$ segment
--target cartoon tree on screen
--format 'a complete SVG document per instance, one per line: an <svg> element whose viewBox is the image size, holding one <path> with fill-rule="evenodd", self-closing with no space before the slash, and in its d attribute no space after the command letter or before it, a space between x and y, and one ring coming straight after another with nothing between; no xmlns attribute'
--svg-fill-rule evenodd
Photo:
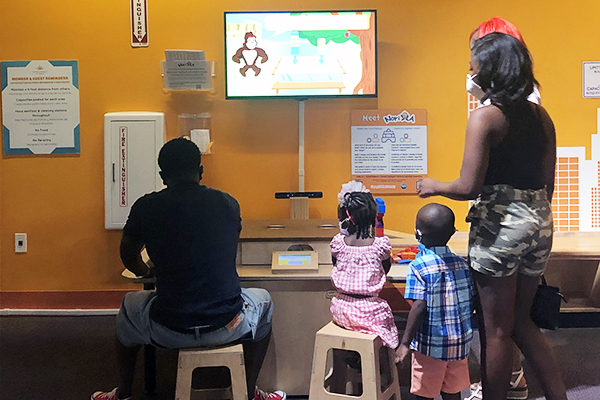
<svg viewBox="0 0 600 400"><path fill-rule="evenodd" d="M363 93L375 93L375 81L374 79L376 66L374 62L375 46L375 36L374 32L375 18L374 13L369 13L369 30L354 30L316 31L299 31L299 37L307 39L312 45L317 46L317 39L324 38L326 42L333 41L336 43L343 43L349 40L361 45L361 50L360 55L362 62L362 74L361 79L357 85L353 90L353 94L358 94L361 89ZM332 12L331 15L339 15L339 12ZM357 15L363 15L363 12L356 12ZM301 15L301 13L294 13L291 15Z"/></svg>

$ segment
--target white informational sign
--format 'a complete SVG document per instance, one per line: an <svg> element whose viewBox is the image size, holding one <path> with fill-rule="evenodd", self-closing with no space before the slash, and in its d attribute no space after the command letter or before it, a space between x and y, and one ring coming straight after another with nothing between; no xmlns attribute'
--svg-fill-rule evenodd
<svg viewBox="0 0 600 400"><path fill-rule="evenodd" d="M55 61L40 60L38 61L6 61L0 63L2 95L3 139L3 154L41 154L80 153L80 121L78 75L78 61L61 60Z"/></svg>
<svg viewBox="0 0 600 400"><path fill-rule="evenodd" d="M427 174L427 126L354 126L352 130L352 175L371 174Z"/></svg>
<svg viewBox="0 0 600 400"><path fill-rule="evenodd" d="M355 110L352 114L351 141L352 147L352 175L359 179L374 193L416 193L418 183L427 173L427 124L426 111L421 109L408 110Z"/></svg>
<svg viewBox="0 0 600 400"><path fill-rule="evenodd" d="M132 32L131 41L131 47L149 47L148 32L148 21L147 0L130 0L131 28Z"/></svg>
<svg viewBox="0 0 600 400"><path fill-rule="evenodd" d="M583 62L583 98L600 98L600 61L598 62Z"/></svg>
<svg viewBox="0 0 600 400"><path fill-rule="evenodd" d="M174 61L166 60L164 63L164 88L171 90L198 90L211 89L211 70L210 61L202 60L188 60Z"/></svg>

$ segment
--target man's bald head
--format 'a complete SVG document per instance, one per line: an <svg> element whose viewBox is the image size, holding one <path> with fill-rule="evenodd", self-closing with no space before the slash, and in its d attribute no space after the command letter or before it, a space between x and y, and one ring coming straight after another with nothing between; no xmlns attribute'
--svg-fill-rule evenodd
<svg viewBox="0 0 600 400"><path fill-rule="evenodd" d="M444 205L436 203L431 203L424 206L418 211L416 221L416 229L420 231L421 235L421 243L427 247L436 246L445 246L450 238L455 233L455 217L453 211L448 207Z"/></svg>

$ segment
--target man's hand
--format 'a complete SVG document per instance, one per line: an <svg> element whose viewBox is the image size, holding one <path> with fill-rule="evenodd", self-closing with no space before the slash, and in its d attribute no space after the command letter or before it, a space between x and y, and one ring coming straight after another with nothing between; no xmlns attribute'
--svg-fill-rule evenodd
<svg viewBox="0 0 600 400"><path fill-rule="evenodd" d="M410 350L408 346L404 345L401 344L395 351L395 357L394 361L398 364L398 363L402 364L404 363L406 358L410 352Z"/></svg>

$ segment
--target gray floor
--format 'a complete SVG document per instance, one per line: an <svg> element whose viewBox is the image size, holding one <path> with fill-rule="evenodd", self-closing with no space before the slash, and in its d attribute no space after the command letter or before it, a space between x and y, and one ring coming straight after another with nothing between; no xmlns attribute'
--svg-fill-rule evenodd
<svg viewBox="0 0 600 400"><path fill-rule="evenodd" d="M117 377L114 341L115 316L42 317L24 316L0 316L0 400L53 400L88 399L94 390L110 390L115 386ZM546 332L559 360L563 377L567 386L570 400L600 400L600 328L570 328ZM141 368L133 391L137 399L172 400L174 396L176 365L176 351L158 351L157 356L158 369L157 374L158 388L154 397L143 394ZM524 364L530 388L530 399L544 399L529 365ZM413 400L406 387L402 387L402 400ZM476 375L476 365L471 363L472 373ZM400 381L407 382L404 376Z"/></svg>

